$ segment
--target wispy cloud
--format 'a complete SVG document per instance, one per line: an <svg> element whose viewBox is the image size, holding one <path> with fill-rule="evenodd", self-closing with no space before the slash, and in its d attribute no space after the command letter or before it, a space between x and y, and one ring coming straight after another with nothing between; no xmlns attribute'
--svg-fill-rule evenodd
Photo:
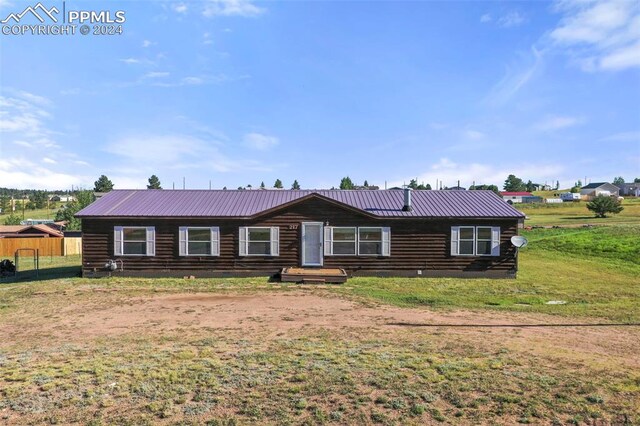
<svg viewBox="0 0 640 426"><path fill-rule="evenodd" d="M463 135L467 138L473 140L477 140L485 138L485 134L477 130L470 129L465 131L464 130Z"/></svg>
<svg viewBox="0 0 640 426"><path fill-rule="evenodd" d="M518 26L525 22L525 18L517 11L512 11L501 17L497 21L498 25L507 28Z"/></svg>
<svg viewBox="0 0 640 426"><path fill-rule="evenodd" d="M142 44L140 45L144 48L147 48L151 46L157 44L149 40L143 40Z"/></svg>
<svg viewBox="0 0 640 426"><path fill-rule="evenodd" d="M542 131L553 131L567 128L572 127L579 125L584 124L586 120L582 117L562 116L550 116L535 125L535 128Z"/></svg>
<svg viewBox="0 0 640 426"><path fill-rule="evenodd" d="M598 140L602 141L623 142L630 141L640 142L640 131L631 131L629 132L623 132L609 135Z"/></svg>
<svg viewBox="0 0 640 426"><path fill-rule="evenodd" d="M486 103L493 106L500 106L505 104L513 98L539 71L543 64L543 57L541 52L533 45L529 55L522 55L520 63L508 66L504 76L501 81L492 88L489 94L485 99Z"/></svg>
<svg viewBox="0 0 640 426"><path fill-rule="evenodd" d="M429 183L435 189L437 181L443 181L443 187L456 185L459 180L464 187L471 185L474 181L478 184L495 184L500 186L509 174L516 172L518 176L542 182L555 180L561 178L564 170L562 165L543 162L536 164L531 162L523 163L516 162L503 165L493 165L481 163L461 163L455 162L445 157L432 164L422 173L417 176L418 182ZM406 176L401 179L390 182L388 186L400 186L416 176Z"/></svg>
<svg viewBox="0 0 640 426"><path fill-rule="evenodd" d="M606 70L613 71L631 68L640 67L640 3L636 1L619 1L615 0L596 2L591 2L575 0L567 0L556 3L555 10L563 15L557 27L549 33L549 38L555 47L566 49L566 53L585 71L593 71Z"/></svg>
<svg viewBox="0 0 640 426"><path fill-rule="evenodd" d="M244 136L244 144L249 147L257 150L264 151L273 148L279 144L279 140L277 137L265 135L260 133L249 133Z"/></svg>
<svg viewBox="0 0 640 426"><path fill-rule="evenodd" d="M149 72L144 75L144 78L162 78L167 77L171 74L168 72Z"/></svg>
<svg viewBox="0 0 640 426"><path fill-rule="evenodd" d="M173 3L171 7L173 11L174 11L181 14L186 14L188 10L188 8L187 4L183 3Z"/></svg>
<svg viewBox="0 0 640 426"><path fill-rule="evenodd" d="M483 14L480 18L480 22L483 23L487 23L492 21L492 17L491 14L487 13L485 14Z"/></svg>
<svg viewBox="0 0 640 426"><path fill-rule="evenodd" d="M104 150L109 153L120 157L119 168L113 172L135 177L142 178L160 170L170 171L183 170L212 170L220 173L253 170L270 171L271 167L258 161L244 158L240 160L233 159L221 151L222 146L220 141L215 139L207 139L192 135L184 134L151 134L142 133L127 135L116 139L107 145Z"/></svg>
<svg viewBox="0 0 640 426"><path fill-rule="evenodd" d="M203 16L210 18L218 16L233 16L254 17L264 13L266 9L256 6L251 0L208 0L205 4L202 12Z"/></svg>

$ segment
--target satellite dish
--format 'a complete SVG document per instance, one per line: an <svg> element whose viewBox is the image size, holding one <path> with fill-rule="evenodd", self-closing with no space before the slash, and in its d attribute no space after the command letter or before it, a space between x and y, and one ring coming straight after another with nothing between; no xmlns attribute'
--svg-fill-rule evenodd
<svg viewBox="0 0 640 426"><path fill-rule="evenodd" d="M524 247L528 244L528 240L525 237L521 236L513 236L510 241L515 247L520 248Z"/></svg>

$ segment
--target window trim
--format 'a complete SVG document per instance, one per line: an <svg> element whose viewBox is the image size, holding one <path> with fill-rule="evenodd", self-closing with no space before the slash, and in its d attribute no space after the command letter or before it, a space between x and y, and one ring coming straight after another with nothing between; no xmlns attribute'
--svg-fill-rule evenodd
<svg viewBox="0 0 640 426"><path fill-rule="evenodd" d="M155 257L155 227L139 226L114 226L114 256L127 257ZM144 241L145 245L145 254L128 254L124 253L125 236L124 231L125 229L143 229L145 232L145 237ZM117 254L118 250L115 249L117 244L119 247L119 254ZM143 242L138 240L128 242ZM148 235L150 231L152 231L152 236ZM119 232L119 239L117 235Z"/></svg>
<svg viewBox="0 0 640 426"><path fill-rule="evenodd" d="M474 238L474 251L476 254L476 256L494 256L492 252L493 252L493 229L496 227L488 226L476 226ZM488 241L490 243L489 248L490 246L489 254L478 254L478 244L481 241L486 242ZM489 228L489 239L479 239L479 232L478 232L480 228Z"/></svg>
<svg viewBox="0 0 640 426"><path fill-rule="evenodd" d="M451 256L462 257L497 257L501 256L501 226L481 225L462 225L460 226L451 226L451 236L450 240L451 244ZM460 241L472 241L469 239L460 239L460 231L465 228L473 228L473 254L460 254ZM478 228L488 228L490 231L490 239L482 239L479 241L489 241L491 244L491 249L489 254L478 254L477 246L478 244ZM494 240L494 232L497 232L497 239ZM456 253L453 252L454 243L457 251ZM494 249L498 252L494 254ZM454 241L454 234L456 238Z"/></svg>
<svg viewBox="0 0 640 426"><path fill-rule="evenodd" d="M346 256L359 257L391 257L391 228L383 226L364 226L360 227L356 226L325 226L325 248L330 248L330 250L325 250L324 256L333 256L342 257ZM333 236L333 229L342 228L355 229L355 250L354 254L335 254L333 248L334 241ZM360 229L378 229L381 233L381 240L371 241L372 240L362 241L363 242L379 242L381 246L381 253L369 254L360 253Z"/></svg>
<svg viewBox="0 0 640 426"><path fill-rule="evenodd" d="M240 236L239 241L240 251L239 255L243 257L279 257L279 227L275 226L247 226L245 227L240 227L239 229ZM255 242L268 242L269 243L270 254L249 254L250 235L250 231L256 229L269 230L269 241L252 241ZM244 231L245 241L242 240L242 235ZM242 245L244 245L244 253L242 253Z"/></svg>
<svg viewBox="0 0 640 426"><path fill-rule="evenodd" d="M476 257L476 240L477 242L476 235L477 235L475 226L458 226L458 252L457 256L467 256ZM460 253L460 245L461 241L472 241L472 253ZM465 238L467 239L461 239L461 229L472 229L473 235L471 239Z"/></svg>
<svg viewBox="0 0 640 426"><path fill-rule="evenodd" d="M331 227L331 239L330 243L331 249L331 256L343 257L344 256L358 256L358 227L352 226L339 226L337 227ZM354 232L354 238L353 242L354 250L353 254L349 253L350 254L341 254L343 253L336 254L334 248L334 242L335 244L334 235L334 228L343 229L352 229ZM343 243L352 242L345 240L338 240L338 242Z"/></svg>
<svg viewBox="0 0 640 426"><path fill-rule="evenodd" d="M179 257L220 257L220 234L219 227L215 226L208 227L206 226L183 226L179 228L179 245L183 243L180 234L183 230L185 232L184 247L184 254L181 254L181 247L179 247ZM206 254L189 254L189 229L209 230L210 234L210 238L209 240L211 244L210 253ZM216 247L214 251L214 242ZM215 235L217 238L213 239Z"/></svg>

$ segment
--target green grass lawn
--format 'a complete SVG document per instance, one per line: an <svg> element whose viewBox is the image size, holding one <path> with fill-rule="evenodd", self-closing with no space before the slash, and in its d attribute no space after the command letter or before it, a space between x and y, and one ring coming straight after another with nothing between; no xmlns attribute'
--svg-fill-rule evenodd
<svg viewBox="0 0 640 426"><path fill-rule="evenodd" d="M570 202L559 204L547 204L543 203L527 204L515 204L514 207L526 214L527 218L525 225L529 226L542 225L540 226L561 225L565 226L572 225L580 225L584 224L603 225L640 224L640 199L634 198L627 198L622 203L624 210L619 214L604 218L595 218L594 214L586 208L587 202L583 201L577 202Z"/></svg>

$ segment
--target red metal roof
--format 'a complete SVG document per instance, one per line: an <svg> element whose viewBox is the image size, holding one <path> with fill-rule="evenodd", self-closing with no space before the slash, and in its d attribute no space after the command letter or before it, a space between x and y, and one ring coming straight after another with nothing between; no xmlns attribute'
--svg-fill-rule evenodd
<svg viewBox="0 0 640 426"><path fill-rule="evenodd" d="M371 215L381 217L503 217L520 218L525 216L491 191L468 191L422 190L412 191L412 211L403 211L404 195L402 190L115 190L108 193L78 213L78 217L251 217L305 197L316 196L332 200Z"/></svg>

